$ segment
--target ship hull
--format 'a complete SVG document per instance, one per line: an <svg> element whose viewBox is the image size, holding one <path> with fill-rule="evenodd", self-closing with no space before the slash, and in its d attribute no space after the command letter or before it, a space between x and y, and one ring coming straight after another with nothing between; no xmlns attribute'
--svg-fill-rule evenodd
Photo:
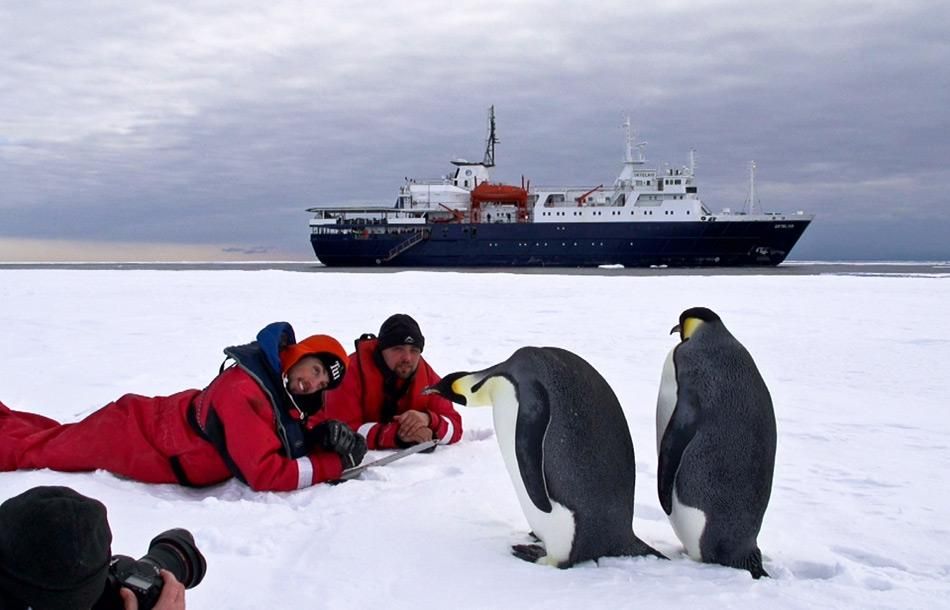
<svg viewBox="0 0 950 610"><path fill-rule="evenodd" d="M626 267L670 266L675 267L776 266L784 260L809 224L811 219L729 220L720 218L715 221L693 222L516 223L456 223L409 226L389 225L367 227L356 224L338 224L315 227L310 238L316 257L327 266L454 267L592 267L604 265L622 265Z"/></svg>

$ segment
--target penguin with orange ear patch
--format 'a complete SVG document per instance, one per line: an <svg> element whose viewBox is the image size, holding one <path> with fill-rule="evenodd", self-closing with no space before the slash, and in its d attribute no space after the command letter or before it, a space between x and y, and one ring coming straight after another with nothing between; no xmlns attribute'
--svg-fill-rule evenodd
<svg viewBox="0 0 950 610"><path fill-rule="evenodd" d="M482 371L452 373L425 390L457 403L472 406L492 405L496 438L523 511L541 545L514 545L513 554L526 561L566 568L580 562L611 556L661 555L637 537L632 528L636 471L634 449L622 407L608 383L589 363L569 351L552 347L525 347L516 351L508 360Z"/></svg>
<svg viewBox="0 0 950 610"><path fill-rule="evenodd" d="M689 556L695 560L748 570L755 579L768 575L763 567L757 538L770 497L776 449L776 423L770 394L749 352L728 331L719 316L707 308L695 307L683 312L671 333L679 333L680 341L670 352L664 365L657 404L658 493L661 505Z"/></svg>

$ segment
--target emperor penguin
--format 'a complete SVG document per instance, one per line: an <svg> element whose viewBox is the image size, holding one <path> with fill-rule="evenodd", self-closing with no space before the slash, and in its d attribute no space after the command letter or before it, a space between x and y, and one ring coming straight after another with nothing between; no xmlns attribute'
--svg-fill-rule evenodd
<svg viewBox="0 0 950 610"><path fill-rule="evenodd" d="M776 450L776 423L770 394L749 352L727 329L718 315L704 306L685 310L670 333L679 333L680 342L670 350L663 369L657 404L658 493L661 505L689 556L695 560L748 570L755 579L768 575L764 569L757 539L770 496Z"/></svg>
<svg viewBox="0 0 950 610"><path fill-rule="evenodd" d="M493 406L493 420L497 441L521 506L533 533L542 545L513 545L512 554L527 561L566 568L580 562L610 556L662 555L639 539L633 532L634 495L636 474L634 448L620 403L605 379L587 362L572 352L552 347L522 347L505 361L479 372L454 372L423 392L438 394L458 404L472 406Z"/></svg>

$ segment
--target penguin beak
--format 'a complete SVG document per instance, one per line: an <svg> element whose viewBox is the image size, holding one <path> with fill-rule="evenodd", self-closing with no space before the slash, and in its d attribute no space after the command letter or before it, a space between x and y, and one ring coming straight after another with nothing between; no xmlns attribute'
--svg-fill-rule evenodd
<svg viewBox="0 0 950 610"><path fill-rule="evenodd" d="M467 401L465 397L457 393L454 389L453 385L458 378L468 375L468 373L463 373L454 373L444 378L437 383L426 387L421 391L421 395L436 395L458 404L465 405Z"/></svg>
<svg viewBox="0 0 950 610"><path fill-rule="evenodd" d="M681 325L677 323L671 330L669 334L680 333L681 331Z"/></svg>

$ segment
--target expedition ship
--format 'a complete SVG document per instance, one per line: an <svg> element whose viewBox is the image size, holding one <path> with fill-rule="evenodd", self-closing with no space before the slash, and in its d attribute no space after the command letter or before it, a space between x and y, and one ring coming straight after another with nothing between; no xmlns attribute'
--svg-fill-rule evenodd
<svg viewBox="0 0 950 610"><path fill-rule="evenodd" d="M662 170L648 167L643 154L645 143L635 143L628 119L626 123L626 150L622 171L610 187L528 187L491 183L490 170L494 166L495 124L492 106L485 154L482 162L452 161L455 171L440 180L418 181L406 179L393 206L311 207L311 241L316 257L327 266L461 267L586 267L606 265L699 267L704 266L776 266L785 259L811 221L813 215L754 211L754 163L751 176L749 212L710 211L698 197L692 152L689 166Z"/></svg>

